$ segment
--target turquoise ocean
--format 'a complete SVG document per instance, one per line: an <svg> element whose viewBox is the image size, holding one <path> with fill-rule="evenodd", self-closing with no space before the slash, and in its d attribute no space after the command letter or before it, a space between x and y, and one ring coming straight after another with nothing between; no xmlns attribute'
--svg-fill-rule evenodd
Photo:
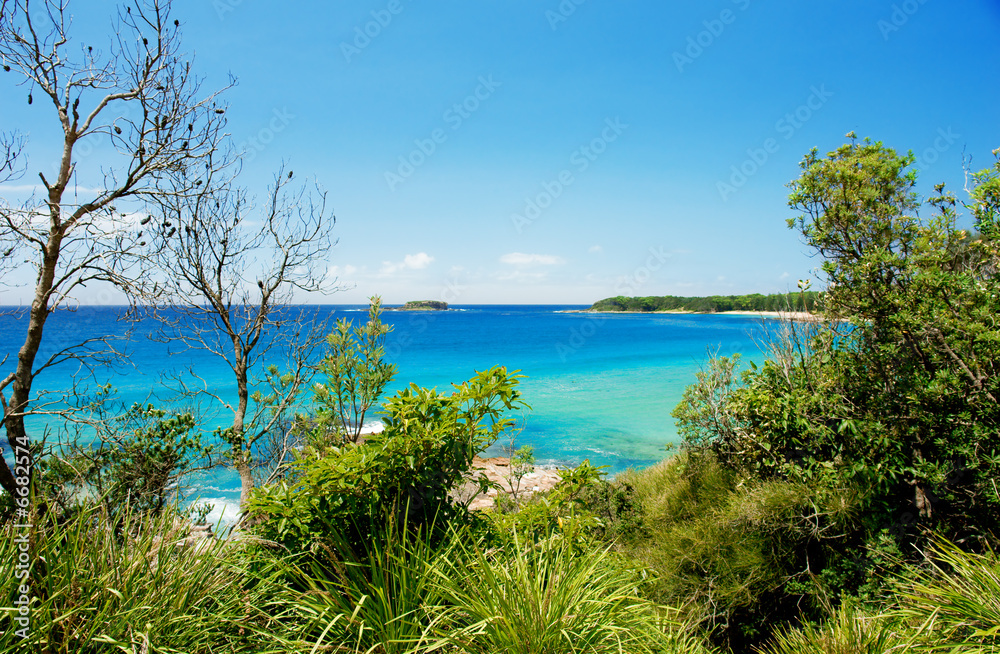
<svg viewBox="0 0 1000 654"><path fill-rule="evenodd" d="M387 358L399 367L390 394L412 383L445 390L492 366L501 365L525 375L520 388L531 410L518 415L517 445L533 445L538 464L575 465L586 459L613 474L632 467L642 468L667 457L667 446L677 442L677 430L670 413L711 352L759 360L760 318L730 315L572 313L579 306L458 306L443 312L383 312L383 321L394 328L386 340ZM235 386L224 362L203 351L183 351L178 344L164 344L150 339L157 326L151 321L134 324L125 339L126 325L116 320L119 310L111 307L83 307L54 315L46 327L44 355L89 337L120 336L116 344L126 352L128 363L81 376L78 364L71 362L44 371L34 387L63 391L71 387L74 374L84 382L80 389L111 382L123 403L150 401L150 393L164 397L159 385L160 374L193 368L216 395L235 398ZM217 505L212 517L232 516L239 496L238 478L226 470L195 480L202 500ZM0 339L6 352L15 353L24 336L23 313L8 311L0 316ZM306 306L307 311L323 318L342 318L359 323L366 319L366 306ZM34 437L47 425L57 437L59 425L48 418L35 418L31 424ZM501 454L499 443L486 454ZM5 375L11 367L10 359L0 370ZM218 425L205 424L208 433ZM216 420L225 423L224 412Z"/></svg>

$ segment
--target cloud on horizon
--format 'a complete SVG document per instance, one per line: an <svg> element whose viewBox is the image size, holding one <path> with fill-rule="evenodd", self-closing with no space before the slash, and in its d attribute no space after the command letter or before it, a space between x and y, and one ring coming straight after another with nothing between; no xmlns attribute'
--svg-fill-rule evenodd
<svg viewBox="0 0 1000 654"><path fill-rule="evenodd" d="M404 270L421 270L427 268L436 258L424 252L420 252L415 254L406 254L402 262L394 262L384 261L382 267L379 272L379 276L388 276Z"/></svg>

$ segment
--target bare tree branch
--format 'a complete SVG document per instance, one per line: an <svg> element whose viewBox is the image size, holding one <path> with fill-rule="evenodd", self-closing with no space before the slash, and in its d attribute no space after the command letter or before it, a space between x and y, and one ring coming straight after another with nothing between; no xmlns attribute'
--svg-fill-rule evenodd
<svg viewBox="0 0 1000 654"><path fill-rule="evenodd" d="M333 243L329 234L336 218L326 209L326 192L317 187L293 187L293 174L281 168L263 206L255 208L246 191L224 180L222 184L209 183L194 193L164 194L156 232L162 267L172 272L160 282L166 304L156 312L164 327L161 338L214 354L224 360L233 372L238 394L234 402L223 402L232 415L232 424L222 435L230 443L232 463L241 476L241 502L246 500L255 483L254 469L266 468L265 478L288 453L287 431L279 433L315 373L316 350L324 341L327 324L305 309L292 309L297 292L327 292L325 262ZM285 369L268 365L274 357L285 359Z"/></svg>
<svg viewBox="0 0 1000 654"><path fill-rule="evenodd" d="M3 423L10 446L28 442L23 418L33 412L32 384L42 370L72 357L88 365L91 353L70 346L40 365L36 362L49 316L70 304L77 290L93 281L116 286L131 304L142 302L152 241L134 216L167 193L185 198L229 166L229 159L220 151L225 120L218 92L203 93L180 47L179 21L170 18L171 0L138 0L118 11L114 41L106 54L89 46L80 55L70 54L69 0L4 0L0 14L0 58L27 90L27 102L47 98L56 112L62 138L51 181L42 170L37 173L45 192L14 207L3 207L0 217L0 244L6 254L0 262L0 273L30 267L36 274L31 304L25 320L25 340L19 348L8 400L5 396ZM112 150L100 165L86 166L76 148L83 139L103 140ZM7 152L0 174L12 174L20 141L0 141L0 156ZM13 478L5 462L0 468L0 485L12 492Z"/></svg>

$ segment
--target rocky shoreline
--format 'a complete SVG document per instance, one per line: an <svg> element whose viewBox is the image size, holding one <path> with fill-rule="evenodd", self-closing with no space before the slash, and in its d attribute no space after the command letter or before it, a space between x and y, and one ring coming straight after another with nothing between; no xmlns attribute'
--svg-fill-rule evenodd
<svg viewBox="0 0 1000 654"><path fill-rule="evenodd" d="M476 477L482 474L495 485L485 494L478 493L478 486L470 480L456 490L455 498L466 503L470 510L484 510L493 508L497 497L501 494L514 495L514 490L511 485L510 460L505 457L482 458L477 456L473 462L471 476ZM549 467L533 466L532 471L524 475L517 490L521 500L534 494L551 490L561 479L558 469Z"/></svg>

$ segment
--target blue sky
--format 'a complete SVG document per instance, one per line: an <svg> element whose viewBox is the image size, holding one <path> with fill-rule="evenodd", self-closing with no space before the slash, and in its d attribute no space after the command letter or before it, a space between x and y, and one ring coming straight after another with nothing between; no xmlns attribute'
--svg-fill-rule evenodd
<svg viewBox="0 0 1000 654"><path fill-rule="evenodd" d="M798 163L809 148L834 149L850 130L919 156L924 191L939 180L961 190L963 153L984 168L1000 143L1000 2L980 0L781 2L726 0L692 3L582 0L368 1L265 3L242 0L177 0L173 9L207 88L223 85L231 72L240 83L226 95L231 137L248 149L243 182L261 193L281 163L323 184L336 211L338 243L328 263L344 290L316 301L355 304L376 293L392 304L412 299L444 299L453 303L587 303L612 295L703 295L792 290L819 263L786 225L788 182L797 176ZM6 85L0 99L0 121L29 131L34 152L44 147L53 127L49 107L29 106ZM73 4L81 29L105 30L114 3L94 0ZM4 293L4 304L19 298L16 291Z"/></svg>

